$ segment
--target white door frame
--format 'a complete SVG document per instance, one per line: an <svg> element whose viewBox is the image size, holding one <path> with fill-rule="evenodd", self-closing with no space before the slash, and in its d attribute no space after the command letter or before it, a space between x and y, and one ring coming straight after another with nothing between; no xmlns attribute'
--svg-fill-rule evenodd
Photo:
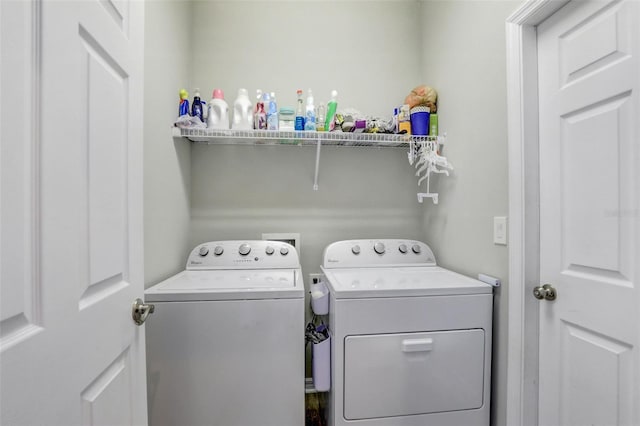
<svg viewBox="0 0 640 426"><path fill-rule="evenodd" d="M538 302L532 295L532 288L539 284L539 190L538 113L537 25L568 3L568 0L528 0L506 19L507 75L509 214L510 220L509 245L508 331L506 425L538 425Z"/></svg>

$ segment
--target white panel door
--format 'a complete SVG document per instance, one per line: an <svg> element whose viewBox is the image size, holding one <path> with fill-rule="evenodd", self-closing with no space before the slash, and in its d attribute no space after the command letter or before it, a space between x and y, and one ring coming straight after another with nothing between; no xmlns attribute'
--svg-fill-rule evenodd
<svg viewBox="0 0 640 426"><path fill-rule="evenodd" d="M640 220L640 1L624 1L575 1L568 4L538 27L540 150L540 281L553 285L557 291L557 300L540 300L539 425L640 425Z"/></svg>
<svg viewBox="0 0 640 426"><path fill-rule="evenodd" d="M0 425L138 425L147 423L144 339L144 327L135 326L131 316L132 301L143 294L142 219L142 86L144 4L133 0L31 1L0 1L1 105L2 135L0 161L1 265L0 358L1 364Z"/></svg>

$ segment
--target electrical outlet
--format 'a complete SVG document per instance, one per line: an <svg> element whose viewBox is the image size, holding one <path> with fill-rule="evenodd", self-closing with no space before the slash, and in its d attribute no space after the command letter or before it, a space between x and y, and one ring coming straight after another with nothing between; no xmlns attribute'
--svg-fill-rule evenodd
<svg viewBox="0 0 640 426"><path fill-rule="evenodd" d="M314 281L315 278L316 280L317 278L318 282L322 279L323 275L322 273L311 273L307 274L309 275L308 285L312 284Z"/></svg>

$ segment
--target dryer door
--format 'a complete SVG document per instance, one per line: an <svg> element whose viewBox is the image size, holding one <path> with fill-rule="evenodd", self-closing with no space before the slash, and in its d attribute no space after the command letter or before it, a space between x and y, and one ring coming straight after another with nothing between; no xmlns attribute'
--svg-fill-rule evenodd
<svg viewBox="0 0 640 426"><path fill-rule="evenodd" d="M401 416L480 408L483 404L484 330L479 329L422 333L408 333L350 336L345 339L344 395L344 417L348 420Z"/></svg>

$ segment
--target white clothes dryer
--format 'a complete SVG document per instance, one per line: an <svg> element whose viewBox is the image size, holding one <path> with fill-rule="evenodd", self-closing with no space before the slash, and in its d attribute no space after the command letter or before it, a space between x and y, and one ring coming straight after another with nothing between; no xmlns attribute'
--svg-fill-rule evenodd
<svg viewBox="0 0 640 426"><path fill-rule="evenodd" d="M286 243L265 241L219 241L202 244L194 248L188 258L186 270L146 290L146 302L155 304L155 313L146 321L149 420L152 426L166 425L283 426L299 426L304 424L305 413L304 316L304 285L297 252L294 247Z"/></svg>
<svg viewBox="0 0 640 426"><path fill-rule="evenodd" d="M328 405L329 424L335 426L354 425L433 426L488 426L490 418L490 391L492 331L492 286L437 266L433 252L425 243L411 240L382 239L338 241L325 248L322 269L330 291L329 326L332 335L331 348L331 387Z"/></svg>

